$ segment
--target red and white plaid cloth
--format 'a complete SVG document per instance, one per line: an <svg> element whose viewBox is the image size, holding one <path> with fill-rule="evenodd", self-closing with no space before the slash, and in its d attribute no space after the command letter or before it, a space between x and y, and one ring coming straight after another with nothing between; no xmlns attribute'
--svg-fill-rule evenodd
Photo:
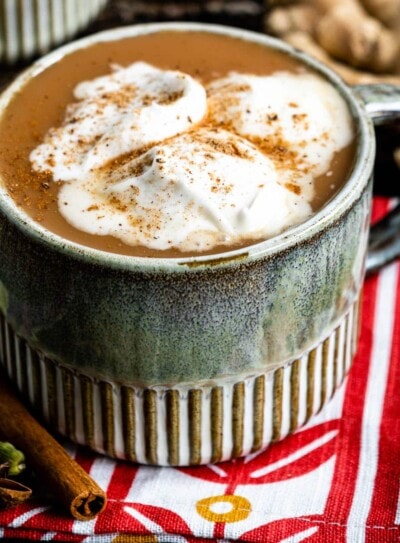
<svg viewBox="0 0 400 543"><path fill-rule="evenodd" d="M87 522L73 521L53 506L52 500L36 499L0 513L0 538L50 541L136 543L187 543L213 541L220 543L232 541L269 543L320 542L379 543L400 542L400 268L397 262L366 281L364 292L361 341L356 360L345 385L325 409L304 428L282 442L272 446L266 451L235 461L194 468L157 468L138 466L112 460L69 445L68 449L108 493L108 507L97 519ZM387 199L376 198L373 213L375 219L385 213L390 203Z"/></svg>

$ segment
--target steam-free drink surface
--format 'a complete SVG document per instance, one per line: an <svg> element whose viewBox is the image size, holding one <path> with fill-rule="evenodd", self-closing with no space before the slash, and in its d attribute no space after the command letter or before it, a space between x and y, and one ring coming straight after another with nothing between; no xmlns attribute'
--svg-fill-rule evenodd
<svg viewBox="0 0 400 543"><path fill-rule="evenodd" d="M109 73L113 64L126 66L136 61L144 61L163 69L175 69L189 74L204 84L224 76L233 71L261 75L267 75L278 71L301 72L306 68L285 54L240 39L200 32L165 32L101 43L70 54L31 80L13 100L0 122L0 176L17 204L30 216L44 227L68 240L104 251L136 256L159 257L181 257L199 253L183 253L175 249L160 251L138 246L130 246L111 236L91 235L75 228L67 222L59 212L57 194L59 183L53 181L49 174L36 172L32 169L29 157L31 151L39 145L50 128L59 125L63 120L66 106L74 101L73 90L78 83ZM349 176L354 158L354 142L335 154L328 173L320 176L315 180L315 193L312 203L313 210L318 211L340 188ZM201 254L218 253L237 248L238 245L215 248Z"/></svg>

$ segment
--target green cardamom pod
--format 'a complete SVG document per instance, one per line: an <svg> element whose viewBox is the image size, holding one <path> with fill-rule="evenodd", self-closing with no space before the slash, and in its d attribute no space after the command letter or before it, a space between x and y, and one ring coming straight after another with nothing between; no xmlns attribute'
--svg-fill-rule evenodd
<svg viewBox="0 0 400 543"><path fill-rule="evenodd" d="M8 468L7 472L9 476L15 476L20 474L25 468L25 458L23 453L14 447L11 443L7 442L0 442L0 464L7 464Z"/></svg>

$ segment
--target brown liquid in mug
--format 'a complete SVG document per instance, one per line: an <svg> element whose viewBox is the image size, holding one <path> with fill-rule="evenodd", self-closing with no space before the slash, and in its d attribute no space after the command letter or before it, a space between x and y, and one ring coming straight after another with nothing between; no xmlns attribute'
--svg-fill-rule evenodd
<svg viewBox="0 0 400 543"><path fill-rule="evenodd" d="M29 82L13 100L0 122L0 177L17 204L30 216L44 227L68 240L103 251L135 256L158 257L178 257L203 254L215 254L241 247L237 245L217 247L213 250L201 253L185 253L172 249L160 251L130 246L113 237L88 234L77 229L68 223L58 211L57 191L59 185L45 175L32 170L29 159L30 152L41 143L46 132L52 127L59 126L63 120L66 106L74 101L73 90L78 83L110 72L110 64L115 63L125 66L137 61L144 61L163 69L178 69L199 79L203 84L226 75L231 71L263 75L283 70L292 72L305 71L305 66L283 53L239 39L204 32L164 31L153 34L100 43L72 53L48 68ZM320 209L340 188L349 176L353 163L355 143L336 153L330 168L332 175L321 175L315 182L315 196L312 206L314 211ZM247 246L252 244L248 242L240 246Z"/></svg>

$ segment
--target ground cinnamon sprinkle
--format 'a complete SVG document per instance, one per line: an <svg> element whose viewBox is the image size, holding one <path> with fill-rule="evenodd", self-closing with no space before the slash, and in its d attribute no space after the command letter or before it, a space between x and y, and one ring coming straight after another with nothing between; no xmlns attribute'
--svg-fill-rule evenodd
<svg viewBox="0 0 400 543"><path fill-rule="evenodd" d="M201 136L196 136L196 140L208 146L214 151L231 156L233 156L249 160L252 160L252 158L246 150L239 148L236 141L227 139L228 140L224 140L210 137L206 137L199 135Z"/></svg>
<svg viewBox="0 0 400 543"><path fill-rule="evenodd" d="M285 187L289 190L297 195L300 195L301 193L301 187L293 183L285 183Z"/></svg>
<svg viewBox="0 0 400 543"><path fill-rule="evenodd" d="M247 92L251 91L251 89L250 85L242 83L241 84L231 83L233 82L228 82L226 83L218 86L216 90L212 88L207 89L207 96L211 96L216 93L220 93L221 91L226 92L238 93L239 92Z"/></svg>
<svg viewBox="0 0 400 543"><path fill-rule="evenodd" d="M152 235L152 230L156 229L160 230L161 218L161 211L159 210L144 208L142 208L144 215L138 215L130 214L128 218L130 223L134 226L139 228L140 232L142 232L147 238L153 237L157 237Z"/></svg>
<svg viewBox="0 0 400 543"><path fill-rule="evenodd" d="M55 166L55 162L54 157L53 155L50 155L46 162L48 166L52 168L53 167Z"/></svg>
<svg viewBox="0 0 400 543"><path fill-rule="evenodd" d="M157 97L155 101L156 101L157 104L164 105L170 104L176 101L182 97L184 93L183 94L183 90L181 91L169 92L166 92Z"/></svg>
<svg viewBox="0 0 400 543"><path fill-rule="evenodd" d="M53 181L50 172L35 172L30 170L18 172L18 183L11 183L10 190L15 198L28 207L34 204L37 211L35 219L39 222L43 220L43 212L56 202L57 183ZM204 157L209 160L213 159L216 152L249 160L254 159L244 148L238 145L236 140L217 138L223 129L236 137L242 137L236 133L232 121L221 121L216 125L209 114L200 125L217 135L215 137L205 136L202 132L198 131L199 125L195 126L192 131L188 132L195 140L209 148L209 152L204 153ZM278 129L273 137L263 138L254 136L245 138L277 165L287 167L293 170L298 168L301 158L298 152L291 149L289 143L284 140ZM153 158L145 153L152 148L156 142L152 142L132 152L127 153L109 161L99 171L118 172L121 180L126 176L140 176L152 163ZM114 195L107 199L117 210L126 211L128 206ZM223 192L227 193L232 190L231 186L223 186L217 179L211 186L211 192ZM163 95L158 103L166 103L180 98L181 92ZM127 92L113 93L121 106L127 98ZM286 183L285 187L298 195L301 191L300 187L293 183ZM146 229L146 223L140 217L132 217L131 222ZM138 187L131 187L130 193L131 197L130 204L135 205ZM37 195L33 203L31 196L31 189L28 195L23 187L29 187L29 183ZM269 113L266 118L267 122L274 122L279 117L274 113ZM293 118L297 121L301 121L307 116L303 114L294 114ZM116 183L119 179L114 175L108 176L110 184ZM90 206L86 211L98 211L98 206ZM236 88L244 91L249 90L245 84ZM150 223L157 222L157 218L153 217L147 226L150 229ZM106 99L106 94L102 94L102 98ZM133 160L143 156L142 160ZM162 159L158 158L158 162L162 163ZM168 143L169 138L163 143Z"/></svg>
<svg viewBox="0 0 400 543"><path fill-rule="evenodd" d="M128 107L137 93L137 87L133 84L127 84L115 91L111 91L102 93L96 100L99 112L101 112L104 107L111 103L115 104L116 107L122 109Z"/></svg>
<svg viewBox="0 0 400 543"><path fill-rule="evenodd" d="M303 114L298 113L294 114L292 116L293 121L297 123L297 122L302 121L307 118L307 114Z"/></svg>
<svg viewBox="0 0 400 543"><path fill-rule="evenodd" d="M297 169L299 164L299 153L291 148L290 144L283 138L280 131L277 131L272 137L264 138L256 136L248 136L247 139L252 143L263 153L269 158L275 162L277 166L284 166L292 170Z"/></svg>
<svg viewBox="0 0 400 543"><path fill-rule="evenodd" d="M113 206L116 209L123 212L128 210L128 205L125 203L114 194L108 198L108 200ZM130 203L135 205L136 203L136 199L132 198L131 199Z"/></svg>
<svg viewBox="0 0 400 543"><path fill-rule="evenodd" d="M144 170L146 166L151 165L151 160L149 157L143 156L143 161L136 165L130 164L134 159L142 155L145 155L146 152L154 146L156 142L151 142L151 143L127 153L122 154L115 158L111 159L103 165L98 169L99 173L101 174L108 171L116 171L120 169L125 165L129 168L130 165L131 169L127 171L129 171L131 175L140 175ZM115 176L111 181L114 183L118 180ZM127 170L123 170L123 174L125 174Z"/></svg>
<svg viewBox="0 0 400 543"><path fill-rule="evenodd" d="M291 144L282 137L282 128L275 128L273 135L263 138L256 136L245 135L245 139L257 147L257 149L273 161L277 167L286 167L292 170L296 170L301 164L301 158L296 150L293 150ZM220 102L211 104L207 118L204 120L204 124L208 129L216 126L220 129L224 129L238 137L242 137L235 129L232 120L226 120L224 117L224 110L226 102L222 103ZM265 115L265 123L270 126L280 118L274 111ZM249 156L232 153L229 143L225 150L220 146L218 150L243 158L249 159ZM294 114L293 116L297 122L304 121L307 116L306 114ZM227 102L229 106L237 103L237 97L227 97ZM296 103L290 102L289 107L299 107ZM235 87L233 85L226 85L227 90ZM242 84L243 90L250 88ZM215 122L215 118L221 119Z"/></svg>
<svg viewBox="0 0 400 543"><path fill-rule="evenodd" d="M11 181L8 189L18 205L23 205L27 207L34 207L40 211L47 210L52 203L56 202L57 198L57 183L54 182L50 172L35 172L29 168L24 167L24 162L21 156L17 156L15 160L15 174L14 179L19 181ZM42 214L38 214L38 221L43 219Z"/></svg>

